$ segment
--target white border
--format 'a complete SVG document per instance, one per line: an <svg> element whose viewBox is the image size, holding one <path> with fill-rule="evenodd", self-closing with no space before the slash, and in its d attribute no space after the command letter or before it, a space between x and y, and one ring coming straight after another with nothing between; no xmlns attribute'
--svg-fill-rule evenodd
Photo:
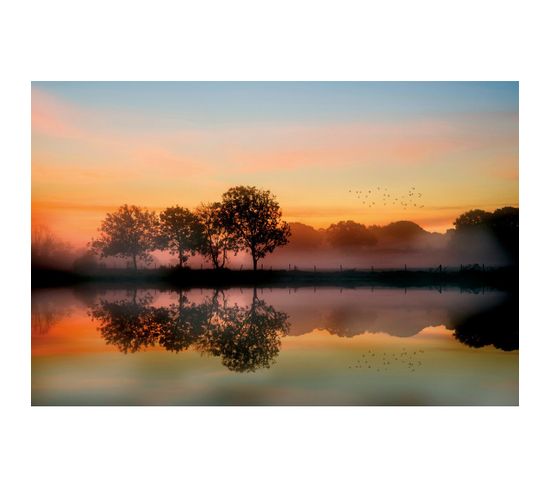
<svg viewBox="0 0 550 488"><path fill-rule="evenodd" d="M3 336L2 482L4 486L144 486L180 483L192 486L342 486L371 484L375 486L540 486L546 478L543 467L546 455L548 388L546 355L548 322L545 305L547 287L541 278L548 276L547 190L549 86L547 73L548 19L543 2L481 1L303 1L118 1L79 2L50 0L12 2L2 8L0 35L3 74L0 89L2 200L5 218L2 243L5 273L2 280ZM521 399L519 408L30 408L29 320L30 110L30 80L69 80L130 79L319 79L520 80L521 234Z"/></svg>

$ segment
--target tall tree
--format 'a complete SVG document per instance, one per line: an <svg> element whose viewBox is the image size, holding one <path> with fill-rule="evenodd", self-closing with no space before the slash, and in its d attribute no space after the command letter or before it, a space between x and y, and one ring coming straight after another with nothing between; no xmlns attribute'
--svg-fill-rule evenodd
<svg viewBox="0 0 550 488"><path fill-rule="evenodd" d="M161 246L168 248L170 253L178 256L179 266L182 267L189 257L197 252L200 244L202 229L199 219L190 210L177 206L166 208L160 215L160 232Z"/></svg>
<svg viewBox="0 0 550 488"><path fill-rule="evenodd" d="M222 197L221 219L225 227L235 238L239 249L250 252L253 262L253 269L256 270L258 261L268 253L272 252L279 246L287 244L290 233L290 228L288 224L281 220L282 215L279 205L269 190L262 190L249 186L238 186L229 189Z"/></svg>
<svg viewBox="0 0 550 488"><path fill-rule="evenodd" d="M155 213L133 205L123 205L116 211L108 214L99 227L100 236L97 240L92 240L91 247L103 257L109 256L131 258L134 269L137 269L137 259L147 262L151 261L150 252L158 248L158 221Z"/></svg>
<svg viewBox="0 0 550 488"><path fill-rule="evenodd" d="M231 251L237 252L238 248L236 244L236 240L223 223L221 213L222 204L216 201L215 203L203 204L197 208L196 213L201 225L202 233L199 248L200 252L211 262L215 269L223 269L228 260L228 253Z"/></svg>

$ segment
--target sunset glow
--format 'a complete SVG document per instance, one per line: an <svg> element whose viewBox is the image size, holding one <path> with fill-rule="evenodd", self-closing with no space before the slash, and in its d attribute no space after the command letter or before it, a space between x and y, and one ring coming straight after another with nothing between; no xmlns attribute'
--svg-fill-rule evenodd
<svg viewBox="0 0 550 488"><path fill-rule="evenodd" d="M177 204L192 208L203 202L216 201L230 185L252 185L272 190L279 200L285 219L323 228L337 221L350 219L365 224L383 224L398 220L412 220L431 231L445 231L459 214L476 207L487 210L518 205L518 83L274 83L74 83L34 82L32 88L32 222L45 224L59 237L81 247L93 237L104 214L127 202L158 210ZM384 187L395 193L404 193L413 184L423 195L423 207L405 210L396 204L365 207L348 190Z"/></svg>

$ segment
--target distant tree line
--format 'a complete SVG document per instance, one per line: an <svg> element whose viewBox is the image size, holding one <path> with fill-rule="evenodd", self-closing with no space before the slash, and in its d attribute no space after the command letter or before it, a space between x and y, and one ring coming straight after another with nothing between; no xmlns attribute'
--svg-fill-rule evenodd
<svg viewBox="0 0 550 488"><path fill-rule="evenodd" d="M99 227L100 236L91 242L91 249L102 257L118 257L130 259L136 270L140 261L147 263L152 261L151 253L156 250L166 250L177 257L179 266L183 267L191 255L200 254L217 269L223 268L227 265L230 253L236 254L240 251L248 252L252 258L253 269L256 270L259 261L278 247L287 244L290 234L290 226L282 220L282 214L278 203L270 191L248 186L235 186L224 193L221 202L202 204L194 211L178 206L169 207L159 214L134 205L123 205L116 211L108 214Z"/></svg>
<svg viewBox="0 0 550 488"><path fill-rule="evenodd" d="M291 222L292 239L286 249L288 252L297 251L308 252L318 248L338 249L348 252L364 252L374 248L395 249L405 250L412 249L428 249L432 246L441 247L448 244L455 251L464 251L470 249L483 242L487 242L487 236L504 251L510 259L517 260L519 248L519 209L514 207L503 207L492 212L476 209L461 214L454 222L454 228L448 230L446 234L428 232L416 223L409 221L397 221L383 226L377 225L368 226L351 220L337 222L321 230L298 222Z"/></svg>

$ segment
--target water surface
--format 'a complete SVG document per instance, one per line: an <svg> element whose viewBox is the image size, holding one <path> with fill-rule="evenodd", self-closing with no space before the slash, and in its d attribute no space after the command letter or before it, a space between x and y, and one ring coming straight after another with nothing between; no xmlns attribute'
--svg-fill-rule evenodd
<svg viewBox="0 0 550 488"><path fill-rule="evenodd" d="M80 287L32 292L32 405L518 405L518 326L517 299L501 292L417 289L325 288L162 291L153 289L108 289Z"/></svg>

